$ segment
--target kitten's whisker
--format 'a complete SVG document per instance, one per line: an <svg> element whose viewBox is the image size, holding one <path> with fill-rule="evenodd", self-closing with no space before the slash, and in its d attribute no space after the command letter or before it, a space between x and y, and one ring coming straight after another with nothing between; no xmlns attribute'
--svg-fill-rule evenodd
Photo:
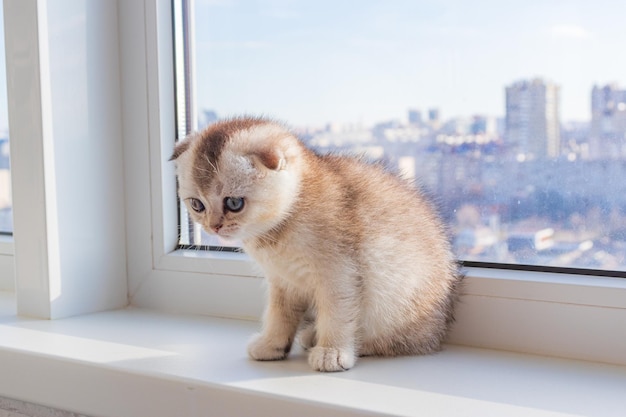
<svg viewBox="0 0 626 417"><path fill-rule="evenodd" d="M219 174L219 172L216 165L213 164L210 159L208 155L204 154L206 155L204 155L207 162L213 169L213 171L215 174Z"/></svg>

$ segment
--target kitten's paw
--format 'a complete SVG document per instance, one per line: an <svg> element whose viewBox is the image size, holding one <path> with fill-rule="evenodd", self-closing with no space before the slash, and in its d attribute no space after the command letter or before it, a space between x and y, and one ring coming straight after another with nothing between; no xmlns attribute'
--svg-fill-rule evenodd
<svg viewBox="0 0 626 417"><path fill-rule="evenodd" d="M286 344L288 345L277 343L262 334L255 334L248 344L248 354L253 359L261 361L268 361L285 359L291 348L291 344Z"/></svg>
<svg viewBox="0 0 626 417"><path fill-rule="evenodd" d="M329 347L322 347L318 346L311 349L308 360L311 367L316 371L329 372L344 371L353 367L356 361L356 357L353 351L345 350Z"/></svg>

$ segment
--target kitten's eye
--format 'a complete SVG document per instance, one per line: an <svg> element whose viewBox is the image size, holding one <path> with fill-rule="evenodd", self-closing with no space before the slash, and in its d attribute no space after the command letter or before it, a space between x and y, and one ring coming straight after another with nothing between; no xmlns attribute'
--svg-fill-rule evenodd
<svg viewBox="0 0 626 417"><path fill-rule="evenodd" d="M235 213L239 212L243 209L244 205L244 198L238 197L226 197L224 200L224 208L229 211Z"/></svg>
<svg viewBox="0 0 626 417"><path fill-rule="evenodd" d="M199 200L194 198L191 198L190 201L190 205L193 210L198 213L201 213L205 211L205 207L203 203Z"/></svg>

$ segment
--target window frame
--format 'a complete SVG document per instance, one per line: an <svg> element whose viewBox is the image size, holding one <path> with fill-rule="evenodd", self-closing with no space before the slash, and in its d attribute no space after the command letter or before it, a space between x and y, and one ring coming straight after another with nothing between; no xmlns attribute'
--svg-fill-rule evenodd
<svg viewBox="0 0 626 417"><path fill-rule="evenodd" d="M138 0L117 2L121 85L120 104L123 118L121 131L124 157L124 182L128 303L133 306L180 313L197 314L258 320L263 312L265 288L261 272L245 254L177 250L178 211L173 163L169 161L175 138L175 114L171 2L167 0ZM626 321L626 279L529 271L519 271L468 267L464 296L459 305L456 325L450 337L451 343L626 364L626 342L619 339L614 327ZM0 262L0 276L13 276L5 262ZM589 344L590 335L594 336L593 349ZM12 258L9 253L0 258ZM26 163L15 159L14 164Z"/></svg>
<svg viewBox="0 0 626 417"><path fill-rule="evenodd" d="M13 254L14 252L14 248L12 235L4 234L0 236L0 291L14 291L15 287L14 282Z"/></svg>

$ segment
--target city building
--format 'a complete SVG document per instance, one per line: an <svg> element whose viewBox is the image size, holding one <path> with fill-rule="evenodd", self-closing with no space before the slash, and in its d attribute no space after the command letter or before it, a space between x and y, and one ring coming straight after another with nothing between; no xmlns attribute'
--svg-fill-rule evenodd
<svg viewBox="0 0 626 417"><path fill-rule="evenodd" d="M217 113L213 110L206 110L206 109L201 112L199 126L200 129L205 127L217 121L218 117Z"/></svg>
<svg viewBox="0 0 626 417"><path fill-rule="evenodd" d="M420 110L418 109L409 109L408 112L408 121L410 125L419 126L423 125L422 124L422 114Z"/></svg>
<svg viewBox="0 0 626 417"><path fill-rule="evenodd" d="M497 122L495 118L481 115L473 115L471 123L469 129L471 134L477 135L478 134L497 135Z"/></svg>
<svg viewBox="0 0 626 417"><path fill-rule="evenodd" d="M529 158L557 157L560 153L559 87L554 84L537 78L532 80L523 80L506 87L506 105L505 140L516 149L518 153L523 154Z"/></svg>
<svg viewBox="0 0 626 417"><path fill-rule="evenodd" d="M594 86L591 95L591 110L592 116L589 143L590 148L589 152L592 159L600 159L623 158L626 154L626 90L620 90L616 84L610 84L602 87Z"/></svg>
<svg viewBox="0 0 626 417"><path fill-rule="evenodd" d="M435 129L439 128L441 124L441 115L439 109L435 108L432 108L428 110L428 122L431 127Z"/></svg>

